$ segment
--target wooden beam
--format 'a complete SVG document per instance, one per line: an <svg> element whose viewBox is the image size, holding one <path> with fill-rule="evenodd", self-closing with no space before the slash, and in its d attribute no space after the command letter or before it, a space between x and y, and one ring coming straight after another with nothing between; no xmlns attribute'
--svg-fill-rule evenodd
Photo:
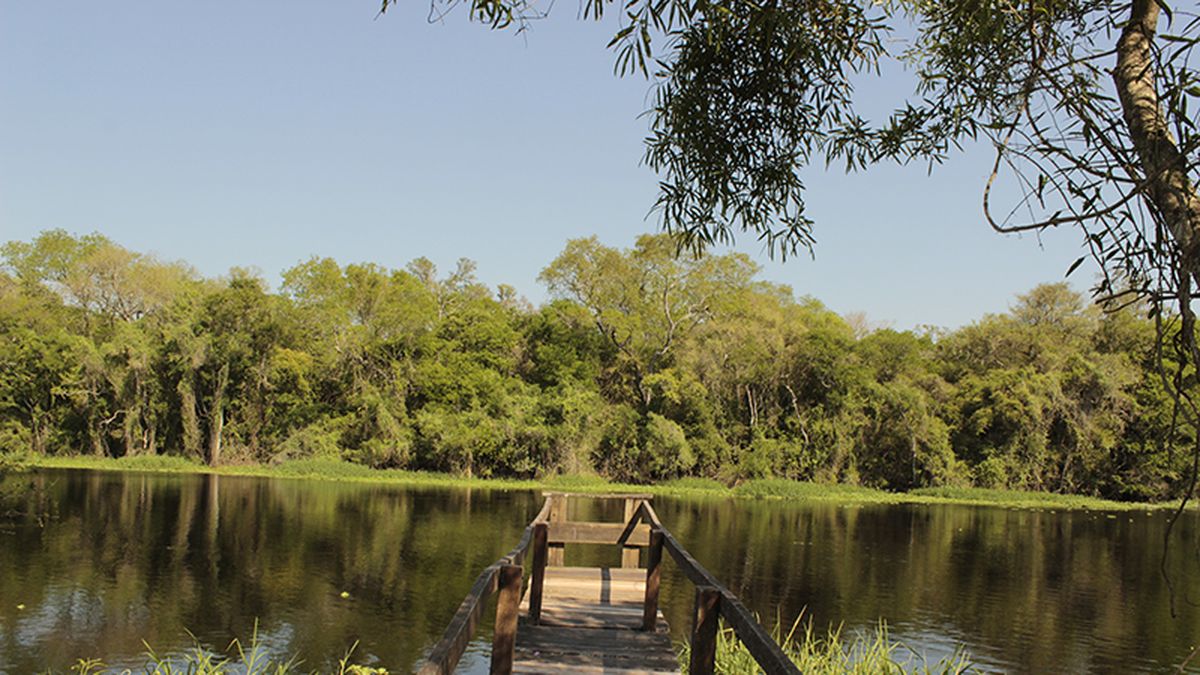
<svg viewBox="0 0 1200 675"><path fill-rule="evenodd" d="M547 497L572 497L592 499L628 499L649 500L653 499L653 495L648 493L587 493L552 491L543 491L542 494Z"/></svg>
<svg viewBox="0 0 1200 675"><path fill-rule="evenodd" d="M565 522L567 518L567 502L566 495L562 493L547 493L547 498L550 503L548 520L551 524ZM564 544L552 542L549 545L547 564L553 566L564 566Z"/></svg>
<svg viewBox="0 0 1200 675"><path fill-rule="evenodd" d="M548 552L548 525L542 521L534 524L533 545L533 565L531 578L528 615L531 623L536 625L540 619L542 605L545 575Z"/></svg>
<svg viewBox="0 0 1200 675"><path fill-rule="evenodd" d="M522 577L522 567L514 565L505 565L499 568L498 583L499 592L493 636L490 675L511 675L513 666L513 657L517 633Z"/></svg>
<svg viewBox="0 0 1200 675"><path fill-rule="evenodd" d="M721 594L718 589L710 586L701 586L696 589L695 603L690 648L689 675L713 675L715 667L716 641L720 611Z"/></svg>
<svg viewBox="0 0 1200 675"><path fill-rule="evenodd" d="M712 587L720 590L722 597L722 615L727 623L733 628L738 638L752 655L759 666L768 675L799 674L799 670L770 635L733 593L726 588L684 548L678 542L668 530L662 528L664 546L687 578L698 587ZM643 507L647 521L662 526L650 503L646 503Z"/></svg>
<svg viewBox="0 0 1200 675"><path fill-rule="evenodd" d="M640 561L640 549L628 543L628 539L640 518L641 511L640 506L642 500L637 498L626 498L624 502L624 520L626 524L619 539L622 544L622 568L638 568Z"/></svg>
<svg viewBox="0 0 1200 675"><path fill-rule="evenodd" d="M647 551L647 565L642 630L652 632L657 629L658 600L661 577L661 566L663 546L663 535L661 530L655 529L651 531L649 547Z"/></svg>
<svg viewBox="0 0 1200 675"><path fill-rule="evenodd" d="M798 675L800 671L772 637L753 617L751 613L734 594L726 589L721 589L722 596L721 607L721 614L727 624L732 627L739 640L751 654L765 675Z"/></svg>
<svg viewBox="0 0 1200 675"><path fill-rule="evenodd" d="M640 525L633 528L623 543L621 538L625 531L626 525L621 523L560 522L549 523L549 543L578 543L615 545L622 544L632 546L645 546L649 544L650 527L646 525Z"/></svg>
<svg viewBox="0 0 1200 675"><path fill-rule="evenodd" d="M484 606L484 600L496 590L498 565L491 565L482 572L460 605L442 637L432 650L418 671L419 675L451 675L470 641L473 636Z"/></svg>

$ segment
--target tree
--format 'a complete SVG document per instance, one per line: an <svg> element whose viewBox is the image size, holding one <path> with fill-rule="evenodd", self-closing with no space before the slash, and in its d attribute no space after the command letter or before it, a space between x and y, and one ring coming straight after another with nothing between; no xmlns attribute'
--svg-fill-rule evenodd
<svg viewBox="0 0 1200 675"><path fill-rule="evenodd" d="M596 238L571 240L565 250L538 276L556 296L572 298L588 309L598 330L619 353L619 370L634 395L631 402L646 412L651 404L652 393L645 379L671 364L678 346L693 331L710 317L715 307L747 285L758 269L743 255L678 257L673 241L664 236L641 236L632 250L622 251L601 245Z"/></svg>
<svg viewBox="0 0 1200 675"><path fill-rule="evenodd" d="M785 0L763 3L735 0L633 0L618 6L603 0L585 0L581 15L597 20L616 9L622 22L611 42L619 74L639 72L654 80L655 94L644 161L661 174L657 208L663 227L697 250L749 231L783 257L813 245L812 222L806 215L802 170L815 161L860 171L881 162L940 162L951 152L982 139L996 151L993 172L981 188L985 220L1000 233L1075 226L1103 275L1092 294L1109 308L1137 302L1158 319L1157 336L1173 354L1159 360L1159 375L1176 403L1179 421L1200 428L1200 405L1191 373L1200 363L1193 306L1200 277L1200 194L1196 191L1200 141L1193 100L1200 96L1200 74L1192 57L1200 41L1200 20L1193 7L1164 0L883 0ZM890 60L916 73L916 90L881 121L870 120L855 95ZM494 28L524 27L550 7L535 0L470 0L469 16ZM1196 445L1192 475L1200 477L1200 445ZM1017 195L1013 204L995 203L1005 193Z"/></svg>

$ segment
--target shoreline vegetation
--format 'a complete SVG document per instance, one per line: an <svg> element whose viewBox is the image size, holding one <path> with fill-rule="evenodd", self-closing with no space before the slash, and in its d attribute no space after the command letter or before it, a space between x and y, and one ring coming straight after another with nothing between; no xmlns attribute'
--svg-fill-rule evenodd
<svg viewBox="0 0 1200 675"><path fill-rule="evenodd" d="M826 484L775 478L753 479L729 487L713 479L683 478L652 484L617 483L596 475L560 475L543 479L471 478L444 473L374 468L346 461L314 459L285 461L275 464L235 464L212 466L177 456L156 455L115 458L84 456L30 456L8 461L9 467L59 469L76 469L119 472L170 474L210 474L223 476L269 478L421 487L505 490L556 491L602 494L633 492L668 497L699 498L728 498L754 500L810 501L854 505L889 504L936 505L966 505L1045 510L1153 511L1178 509L1179 502L1120 502L1085 496L1038 492L976 488L925 488L904 492L892 492L866 487L842 484ZM7 463L0 461L0 470Z"/></svg>
<svg viewBox="0 0 1200 675"><path fill-rule="evenodd" d="M949 501L1054 507L1127 508L1171 500L1192 489L1195 432L1179 421L1177 399L1160 376L1155 324L1139 306L1105 314L1064 283L1041 285L1016 299L1011 310L956 329L890 330L759 278L759 267L739 253L678 258L675 241L665 235L640 237L630 249L608 247L595 238L571 240L539 276L549 299L535 308L508 286L484 286L466 259L447 275L421 257L400 270L315 257L283 272L279 288L244 270L205 279L187 265L128 250L102 236L51 232L0 246L0 455L186 458L224 472L296 475L387 477L407 483L466 484L458 476L497 478L496 486L604 491L653 484L652 492L910 503Z"/></svg>

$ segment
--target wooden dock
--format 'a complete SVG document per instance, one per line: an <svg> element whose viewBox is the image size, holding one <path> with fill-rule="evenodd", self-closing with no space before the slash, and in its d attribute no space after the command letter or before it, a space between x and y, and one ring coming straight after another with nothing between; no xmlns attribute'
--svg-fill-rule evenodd
<svg viewBox="0 0 1200 675"><path fill-rule="evenodd" d="M541 613L537 624L529 621L529 598L522 603L512 670L516 673L585 673L640 674L679 673L679 665L663 616L659 613L655 631L642 631L646 575L643 569L572 567L548 567L545 572Z"/></svg>
<svg viewBox="0 0 1200 675"><path fill-rule="evenodd" d="M679 673L679 662L665 620L657 605L665 549L697 590L690 637L689 672L695 675L713 674L718 623L722 617L767 674L800 672L736 597L695 560L660 523L647 495L574 495L548 492L541 510L525 530L517 547L481 573L441 638L417 670L423 675L451 675L475 631L488 597L497 594L490 666L491 674L528 673L601 673L617 675ZM568 499L574 497L624 500L624 522L605 523L572 521L567 518ZM562 564L566 544L599 544L621 546L621 567L567 567Z"/></svg>

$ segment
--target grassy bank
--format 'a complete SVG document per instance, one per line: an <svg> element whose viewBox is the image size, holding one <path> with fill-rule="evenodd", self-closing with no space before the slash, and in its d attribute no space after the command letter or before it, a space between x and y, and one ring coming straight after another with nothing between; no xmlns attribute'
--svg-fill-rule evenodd
<svg viewBox="0 0 1200 675"><path fill-rule="evenodd" d="M968 504L1015 508L1062 510L1138 510L1175 508L1177 502L1151 503L1119 502L1077 495L968 488L926 488L903 493L896 493L858 486L804 482L784 479L756 479L729 487L711 479L685 478L652 485L637 485L612 482L596 476L559 476L538 480L470 478L443 473L372 469L366 466L333 460L295 460L269 465L252 464L211 467L179 457L165 456L144 456L118 459L76 456L72 457L29 457L21 461L32 467L191 474L208 473L223 475L375 483L415 486L517 490L559 490L597 494L623 492L647 493L659 496L796 500L856 504Z"/></svg>

